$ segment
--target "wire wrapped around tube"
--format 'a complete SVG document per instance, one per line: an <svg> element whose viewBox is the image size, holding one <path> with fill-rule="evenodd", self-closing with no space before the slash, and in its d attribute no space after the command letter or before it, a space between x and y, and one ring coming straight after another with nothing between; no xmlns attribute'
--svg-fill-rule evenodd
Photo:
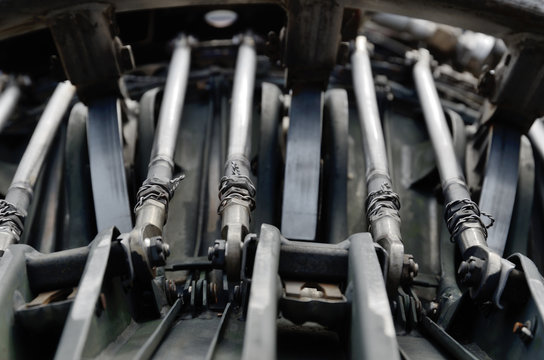
<svg viewBox="0 0 544 360"><path fill-rule="evenodd" d="M480 228L486 239L488 234L486 230L493 225L495 221L491 215L481 212L477 204L471 200L466 198L451 201L446 205L444 217L451 236L450 239L453 243L460 233L461 233L468 228L476 226ZM486 216L490 221L489 225L484 225L480 215Z"/></svg>
<svg viewBox="0 0 544 360"><path fill-rule="evenodd" d="M248 207L250 210L254 210L255 204L256 189L249 177L245 175L230 175L221 177L219 189L219 194L220 204L217 211L220 216L225 208L232 203L236 203Z"/></svg>
<svg viewBox="0 0 544 360"><path fill-rule="evenodd" d="M176 189L185 176L183 175L170 180L166 180L158 178L154 178L146 179L138 191L137 196L137 202L134 211L136 212L144 205L145 201L152 199L160 202L165 205L165 211L167 212L170 199L172 198Z"/></svg>
<svg viewBox="0 0 544 360"><path fill-rule="evenodd" d="M399 195L390 188L389 184L384 183L380 190L375 191L368 194L366 201L367 216L369 224L369 230L371 232L372 224L379 219L385 216L389 216L400 222L400 218L399 211L401 206Z"/></svg>
<svg viewBox="0 0 544 360"><path fill-rule="evenodd" d="M5 229L12 232L14 234L19 238L23 231L24 225L24 220L25 216L18 210L16 206L5 200L0 200L0 229Z"/></svg>

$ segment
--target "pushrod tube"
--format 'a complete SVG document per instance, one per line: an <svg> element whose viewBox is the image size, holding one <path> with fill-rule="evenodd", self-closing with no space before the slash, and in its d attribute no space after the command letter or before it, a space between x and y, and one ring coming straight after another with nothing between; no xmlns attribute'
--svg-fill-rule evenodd
<svg viewBox="0 0 544 360"><path fill-rule="evenodd" d="M64 81L57 86L44 111L36 127L17 169L5 199L0 202L4 211L0 220L0 255L11 244L18 242L23 228L23 221L27 214L28 208L33 196L33 190L53 140L66 111L75 93L75 88L70 82Z"/></svg>
<svg viewBox="0 0 544 360"><path fill-rule="evenodd" d="M362 130L365 161L367 179L372 179L375 175L380 175L388 179L389 175L388 163L382 127L381 125L372 74L370 61L367 46L367 41L365 37L361 36L356 38L355 49L351 57L353 81L360 123Z"/></svg>
<svg viewBox="0 0 544 360"><path fill-rule="evenodd" d="M438 95L430 69L430 53L422 48L419 52L419 59L415 65L413 71L417 91L423 111L425 120L429 134L437 159L437 163L438 169L442 183L448 183L452 181L460 181L465 182L465 178L455 155L452 139L446 120Z"/></svg>
<svg viewBox="0 0 544 360"><path fill-rule="evenodd" d="M251 145L251 127L253 96L257 60L255 47L253 38L245 35L239 48L235 71L230 119L228 153L228 157L238 155L242 155L248 158Z"/></svg>
<svg viewBox="0 0 544 360"><path fill-rule="evenodd" d="M70 82L66 81L59 84L56 88L43 113L35 129L25 152L20 162L6 196L6 200L14 205L21 211L26 212L32 197L32 191L42 168L47 154L65 113L75 93L75 88Z"/></svg>
<svg viewBox="0 0 544 360"><path fill-rule="evenodd" d="M182 114L187 86L190 67L191 48L187 37L182 35L176 40L174 52L171 61L169 69L160 110L157 128L152 150L147 179L156 177L161 178L171 179L174 166L173 157L180 123Z"/></svg>
<svg viewBox="0 0 544 360"><path fill-rule="evenodd" d="M226 241L226 270L229 280L235 280L239 278L241 259L241 244L245 236L249 232L250 214L255 205L255 188L250 178L250 163L248 159L251 145L251 127L254 83L256 74L257 58L254 41L251 36L247 35L242 38L237 57L234 78L227 157L224 167L224 175L221 180L219 189L220 205L218 211L222 218L222 236Z"/></svg>
<svg viewBox="0 0 544 360"><path fill-rule="evenodd" d="M367 202L367 214L369 225L374 241L383 246L389 255L389 261L387 279L387 288L390 293L395 292L401 279L404 257L404 247L401 239L399 210L400 206L400 201L397 194L392 191L392 185L389 173L388 162L384 137L379 114L366 38L362 36L358 36L355 43L355 49L351 58L354 89L362 133L363 150L365 155L366 175L368 195Z"/></svg>
<svg viewBox="0 0 544 360"><path fill-rule="evenodd" d="M421 48L417 56L417 61L413 69L413 74L417 91L423 111L425 121L436 158L437 165L442 184L443 192L448 209L448 204L463 202L467 203L471 201L463 173L455 155L452 139L442 108L430 69L431 56L427 50ZM456 232L448 225L451 234L463 254L468 249L475 246L486 248L486 232L479 218L479 210L474 203L473 216L459 226L460 231ZM446 214L446 220L450 217Z"/></svg>
<svg viewBox="0 0 544 360"><path fill-rule="evenodd" d="M20 97L21 93L19 87L15 84L10 84L0 95L0 132L4 129L11 115L15 109L17 103Z"/></svg>
<svg viewBox="0 0 544 360"><path fill-rule="evenodd" d="M181 178L173 179L174 163L174 153L182 115L190 69L191 51L190 40L182 34L176 41L173 55L171 60L160 110L157 128L153 144L147 177L138 193L138 201L135 209L136 215L136 228L140 228L148 224L154 225L161 232L167 216L168 204Z"/></svg>

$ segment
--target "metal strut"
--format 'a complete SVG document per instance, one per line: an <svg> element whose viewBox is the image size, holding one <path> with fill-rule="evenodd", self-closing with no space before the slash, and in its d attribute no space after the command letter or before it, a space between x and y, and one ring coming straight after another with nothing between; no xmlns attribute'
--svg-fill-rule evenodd
<svg viewBox="0 0 544 360"><path fill-rule="evenodd" d="M351 57L354 88L362 132L363 146L365 157L366 175L368 194L366 202L366 209L369 230L372 234L374 241L380 244L387 252L389 256L387 271L387 289L389 293L396 291L401 279L404 260L404 249L400 229L400 200L398 194L392 190L392 184L389 173L387 156L383 132L380 120L366 38L360 35L355 41L355 50Z"/></svg>
<svg viewBox="0 0 544 360"><path fill-rule="evenodd" d="M162 230L167 218L168 205L184 174L174 178L174 155L178 132L181 121L190 68L191 48L189 39L182 34L175 42L175 48L170 64L158 120L157 129L152 148L147 177L137 193L137 201L134 211L136 215L136 223L129 236L131 250L140 257L149 268L165 265L165 260L169 253L169 246L162 241Z"/></svg>
<svg viewBox="0 0 544 360"><path fill-rule="evenodd" d="M416 87L423 111L425 120L436 158L446 204L445 219L453 241L457 243L464 260L458 271L462 281L470 288L471 296L476 299L493 299L496 305L500 306L499 301L504 285L499 286L505 282L514 266L487 246L487 231L480 217L481 213L477 204L471 200L464 176L455 154L451 135L449 131L434 83L430 68L431 57L428 51L421 48L416 55L416 61L413 72Z"/></svg>
<svg viewBox="0 0 544 360"><path fill-rule="evenodd" d="M18 242L23 231L23 225L33 194L34 187L59 126L75 92L75 88L70 82L66 81L57 86L42 115L21 160L4 200L0 200L0 257L8 246Z"/></svg>
<svg viewBox="0 0 544 360"><path fill-rule="evenodd" d="M241 252L243 239L249 233L250 213L255 207L256 190L250 178L250 163L248 159L251 145L251 129L253 94L257 60L254 39L250 36L244 36L238 52L233 88L227 159L225 163L225 173L221 180L219 190L220 205L217 212L222 216L222 236L226 241L226 272L230 281L238 280L240 276Z"/></svg>
<svg viewBox="0 0 544 360"><path fill-rule="evenodd" d="M135 210L136 216L136 227L149 223L161 230L166 220L168 205L177 187L184 176L173 178L174 164L174 154L183 108L190 67L191 48L187 37L183 35L176 40L175 48L170 65L159 115L158 123L150 159L147 177L138 192Z"/></svg>

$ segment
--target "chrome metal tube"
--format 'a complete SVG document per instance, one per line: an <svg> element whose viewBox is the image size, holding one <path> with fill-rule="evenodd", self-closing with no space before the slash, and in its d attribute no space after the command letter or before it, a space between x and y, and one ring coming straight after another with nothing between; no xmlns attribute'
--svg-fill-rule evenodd
<svg viewBox="0 0 544 360"><path fill-rule="evenodd" d="M220 195L221 203L218 210L222 218L222 235L226 242L226 268L227 276L231 281L238 280L240 275L241 253L241 245L245 236L249 231L250 213L254 206L255 190L250 178L250 164L248 160L251 144L251 128L253 97L257 58L253 38L249 36L244 36L238 52L235 69L232 99L227 157L224 168L225 172L220 184Z"/></svg>
<svg viewBox="0 0 544 360"><path fill-rule="evenodd" d="M158 121L157 128L153 144L147 178L138 193L138 201L135 209L136 215L136 229L141 229L148 225L153 226L158 233L162 233L162 227L166 221L168 205L174 191L182 177L173 180L174 160L174 155L182 114L190 69L191 51L189 40L186 36L182 35L176 40L175 49L170 64Z"/></svg>
<svg viewBox="0 0 544 360"><path fill-rule="evenodd" d="M33 189L55 135L66 111L75 93L75 88L68 80L61 83L57 86L44 111L35 129L25 152L20 162L6 196L6 200L14 205L21 211L25 213L31 200Z"/></svg>
<svg viewBox="0 0 544 360"><path fill-rule="evenodd" d="M413 72L416 88L418 93L429 135L437 160L437 165L441 180L443 184L452 181L460 181L465 182L464 176L456 157L451 136L439 98L430 69L430 64L431 58L429 52L425 49L420 49L418 60L414 67Z"/></svg>
<svg viewBox="0 0 544 360"><path fill-rule="evenodd" d="M361 36L356 38L355 46L355 50L351 58L354 89L355 93L360 123L362 130L367 179L371 178L375 175L384 175L389 179L389 173L386 149L379 114L371 68L367 47L367 41L365 37Z"/></svg>
<svg viewBox="0 0 544 360"><path fill-rule="evenodd" d="M173 158L179 127L181 120L190 67L191 48L189 43L189 39L185 36L182 36L176 40L175 49L170 64L160 111L157 128L153 145L147 178L162 178L171 179L174 166Z"/></svg>
<svg viewBox="0 0 544 360"><path fill-rule="evenodd" d="M0 257L6 248L11 244L17 243L23 230L23 222L33 195L33 189L55 135L75 92L75 87L67 81L58 85L47 105L36 127L19 165L6 195L5 200L1 200L1 206L7 211L4 216L0 218Z"/></svg>
<svg viewBox="0 0 544 360"><path fill-rule="evenodd" d="M15 108L20 96L20 91L19 87L15 84L10 84L0 95L0 132L3 130Z"/></svg>
<svg viewBox="0 0 544 360"><path fill-rule="evenodd" d="M367 189L368 194L367 203L367 214L369 226L374 241L380 244L387 252L389 256L387 280L387 290L392 294L396 292L401 279L404 259L404 249L400 229L400 218L399 214L400 202L397 194L392 191L385 142L379 114L366 38L360 35L356 40L354 52L351 57L353 82L362 134L363 147L365 158Z"/></svg>
<svg viewBox="0 0 544 360"><path fill-rule="evenodd" d="M254 86L257 60L254 39L250 36L244 36L238 52L234 78L229 134L228 157L235 155L243 155L248 158L251 145L251 130L252 110Z"/></svg>
<svg viewBox="0 0 544 360"><path fill-rule="evenodd" d="M471 200L464 176L456 157L452 139L432 76L430 65L431 57L427 49L420 49L417 58L413 71L416 88L423 111L425 121L436 158L437 165L442 184L443 193L446 200L446 211L448 213L450 204L466 202ZM469 254L468 249L478 247L487 248L486 239L486 231L479 219L479 210L474 203L471 218L464 222L467 226L454 226L461 231L454 231L453 226L448 225L450 232L460 248L464 256ZM446 219L448 223L452 216L447 215ZM456 213L457 209L452 209L452 214Z"/></svg>

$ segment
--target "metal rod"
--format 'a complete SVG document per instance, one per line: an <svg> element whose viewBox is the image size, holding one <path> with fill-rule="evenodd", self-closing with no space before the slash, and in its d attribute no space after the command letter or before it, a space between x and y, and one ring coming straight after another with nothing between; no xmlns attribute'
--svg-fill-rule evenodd
<svg viewBox="0 0 544 360"><path fill-rule="evenodd" d="M392 183L390 178L386 148L378 108L366 38L362 36L358 36L355 43L355 50L351 57L354 88L362 133L363 147L365 156L366 176L368 193L367 202L367 213L369 228L372 234L374 241L383 246L389 255L387 282L387 288L389 293L395 292L401 279L404 257L404 249L400 229L400 218L399 214L400 202L398 195L392 191Z"/></svg>
<svg viewBox="0 0 544 360"><path fill-rule="evenodd" d="M135 209L136 215L136 227L140 228L148 224L155 226L161 233L166 220L168 204L179 182L183 176L173 180L174 160L174 155L178 133L182 115L190 68L191 50L189 39L183 35L176 40L175 49L171 61L168 73L155 136L152 149L147 178L138 192L138 201Z"/></svg>
<svg viewBox="0 0 544 360"><path fill-rule="evenodd" d="M472 201L460 166L456 158L451 135L448 128L431 72L430 65L431 58L429 52L424 49L420 49L416 56L417 60L413 70L414 79L430 138L433 147L442 184L442 188L446 204L445 209L445 220L452 239L456 242L464 259L459 268L458 272L462 282L469 287L472 298L490 299L497 287L502 270L506 271L510 263L488 247L486 242L487 232L480 217L481 213L477 204Z"/></svg>
<svg viewBox="0 0 544 360"><path fill-rule="evenodd" d="M363 135L363 144L365 159L367 179L373 178L374 174L379 174L389 178L389 173L387 156L382 127L380 120L369 56L367 49L367 42L365 37L361 36L356 38L355 50L351 58L352 66L353 80L360 123Z"/></svg>
<svg viewBox="0 0 544 360"><path fill-rule="evenodd" d="M0 257L9 245L19 241L24 228L24 220L27 215L27 211L33 195L33 189L55 135L75 92L75 87L67 81L58 85L47 105L36 127L20 162L4 200L0 200Z"/></svg>
<svg viewBox="0 0 544 360"><path fill-rule="evenodd" d="M352 290L350 294L352 306L351 313L351 359L400 359L394 324L379 262L374 247L373 240L368 233L353 234L349 239L351 244L349 250L349 286Z"/></svg>
<svg viewBox="0 0 544 360"><path fill-rule="evenodd" d="M183 35L176 40L175 48L170 65L167 78L160 110L157 128L152 150L147 179L156 177L161 178L171 179L174 166L173 156L176 144L178 131L181 120L190 67L191 48L187 37Z"/></svg>
<svg viewBox="0 0 544 360"><path fill-rule="evenodd" d="M10 84L0 95L0 132L3 130L15 108L18 101L21 93L19 87L15 84Z"/></svg>
<svg viewBox="0 0 544 360"><path fill-rule="evenodd" d="M250 178L250 163L248 159L251 145L251 130L253 95L257 60L254 39L250 36L244 36L240 46L237 58L234 79L229 134L227 157L224 168L224 175L221 180L219 194L221 201L218 212L222 217L222 236L227 242L227 253L226 270L229 280L234 281L238 279L240 274L241 254L241 244L245 236L249 232L250 212L255 206L255 188Z"/></svg>
<svg viewBox="0 0 544 360"><path fill-rule="evenodd" d="M26 213L32 197L33 189L55 135L66 111L75 93L75 88L68 80L59 84L56 88L43 113L35 129L25 152L20 162L6 196L6 200L14 205L21 211Z"/></svg>
<svg viewBox="0 0 544 360"><path fill-rule="evenodd" d="M444 194L447 204L464 201L470 201L470 195L468 191L463 173L456 157L450 132L439 99L430 68L431 57L428 51L420 48L418 55L418 59L414 67L413 72L416 88L418 93L429 135L434 151ZM460 247L462 253L474 246L486 247L486 232L479 220L479 210L476 206L478 217L463 224L473 224L473 226L462 226L456 227L462 231L455 232L452 226L448 226L451 234ZM451 217L446 214L446 220Z"/></svg>
<svg viewBox="0 0 544 360"><path fill-rule="evenodd" d="M430 63L431 59L428 51L420 48L418 60L413 69L416 88L418 93L429 135L437 160L437 165L441 180L443 184L453 181L460 181L465 182L464 176L455 154L452 139L433 79L430 69Z"/></svg>
<svg viewBox="0 0 544 360"><path fill-rule="evenodd" d="M221 317L219 325L209 347L206 357L206 360L213 360L217 346L223 335L226 329L226 325L231 315L233 306L232 307L230 301L226 306Z"/></svg>
<svg viewBox="0 0 544 360"><path fill-rule="evenodd" d="M183 304L182 299L178 298L156 328L137 353L132 359L139 360L145 360L150 359L160 344L179 312Z"/></svg>
<svg viewBox="0 0 544 360"><path fill-rule="evenodd" d="M251 128L253 97L257 60L254 39L250 36L244 36L241 44L239 48L236 64L230 118L228 157L235 155L242 155L248 158L251 145Z"/></svg>
<svg viewBox="0 0 544 360"><path fill-rule="evenodd" d="M276 359L276 325L278 301L278 273L281 239L279 230L271 225L263 224L261 228L260 237L256 252L247 315L243 345L242 360L256 359L269 360Z"/></svg>

